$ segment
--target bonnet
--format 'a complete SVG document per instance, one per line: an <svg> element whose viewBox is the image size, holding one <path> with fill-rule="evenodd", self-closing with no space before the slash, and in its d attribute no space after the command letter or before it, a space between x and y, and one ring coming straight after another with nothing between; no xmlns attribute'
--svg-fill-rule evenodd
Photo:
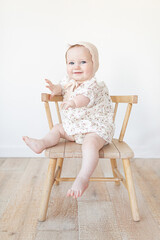
<svg viewBox="0 0 160 240"><path fill-rule="evenodd" d="M80 41L81 42L76 42L72 44L68 44L68 47L66 53L67 55L67 52L72 46L77 45L81 45L87 48L89 51L92 57L93 65L93 74L94 76L97 71L99 67L99 57L97 48L91 43L90 42L86 42Z"/></svg>

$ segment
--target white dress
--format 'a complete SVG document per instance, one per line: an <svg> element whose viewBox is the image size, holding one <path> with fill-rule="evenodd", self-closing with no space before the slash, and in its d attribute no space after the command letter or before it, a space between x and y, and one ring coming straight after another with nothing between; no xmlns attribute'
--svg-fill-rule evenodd
<svg viewBox="0 0 160 240"><path fill-rule="evenodd" d="M93 132L97 134L105 140L107 144L111 142L114 134L115 129L115 125L113 122L113 105L107 88L104 82L98 83L94 77L90 80L86 81L79 86L72 92L71 92L70 96L68 100L70 100L76 96L82 94L90 99L89 105L79 108L74 108L62 109L62 122L65 132L69 135L74 136L77 143L82 144L84 137L86 133ZM65 94L67 97L67 90L63 87L70 81L66 78L60 82L62 89L62 94L65 100Z"/></svg>

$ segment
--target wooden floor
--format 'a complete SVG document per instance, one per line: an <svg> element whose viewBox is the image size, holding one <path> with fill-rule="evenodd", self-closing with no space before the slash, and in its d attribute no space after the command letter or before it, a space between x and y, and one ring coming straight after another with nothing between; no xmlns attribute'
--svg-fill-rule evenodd
<svg viewBox="0 0 160 240"><path fill-rule="evenodd" d="M140 213L141 218L141 222L133 222L130 209L128 195L126 190L123 185L117 186L113 183L103 183L91 182L89 187L81 198L77 200L70 198L66 198L66 193L72 182L63 182L58 186L53 186L50 200L47 218L46 222L40 223L37 221L43 183L47 169L49 160L44 158L0 158L0 240L52 240L56 239L61 240L78 240L101 240L105 239L126 240L160 240L160 159L133 159L131 163ZM80 166L80 159L73 160L65 159L63 170L63 177L74 176L78 173ZM101 159L97 168L93 176L99 175L104 176L112 176L111 171L110 164L108 160ZM122 165L119 160L119 168L122 169Z"/></svg>

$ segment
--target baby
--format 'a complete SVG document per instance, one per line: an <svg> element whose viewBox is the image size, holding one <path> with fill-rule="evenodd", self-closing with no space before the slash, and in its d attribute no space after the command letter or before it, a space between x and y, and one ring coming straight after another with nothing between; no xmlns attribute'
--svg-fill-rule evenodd
<svg viewBox="0 0 160 240"><path fill-rule="evenodd" d="M63 101L61 105L61 111L63 116L62 120L62 124L56 124L48 134L43 139L35 139L24 136L23 139L28 146L36 153L40 153L46 148L54 146L59 143L60 137L70 141L74 141L79 144L82 144L82 163L80 171L75 180L71 188L68 190L67 195L76 198L82 196L89 183L89 180L97 165L99 157L99 150L106 144L111 143L115 127L113 121L113 106L106 85L102 82L98 84L94 76L99 66L98 52L96 47L92 44L88 42L80 42L69 46L65 56L68 76L55 86L52 82L46 79L47 86L50 90L52 95L63 95Z"/></svg>

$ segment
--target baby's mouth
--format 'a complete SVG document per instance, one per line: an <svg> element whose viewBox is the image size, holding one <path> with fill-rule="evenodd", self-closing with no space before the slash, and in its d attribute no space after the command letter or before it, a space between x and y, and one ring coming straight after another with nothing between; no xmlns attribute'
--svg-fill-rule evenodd
<svg viewBox="0 0 160 240"><path fill-rule="evenodd" d="M79 71L74 71L73 74L81 74L83 72Z"/></svg>

